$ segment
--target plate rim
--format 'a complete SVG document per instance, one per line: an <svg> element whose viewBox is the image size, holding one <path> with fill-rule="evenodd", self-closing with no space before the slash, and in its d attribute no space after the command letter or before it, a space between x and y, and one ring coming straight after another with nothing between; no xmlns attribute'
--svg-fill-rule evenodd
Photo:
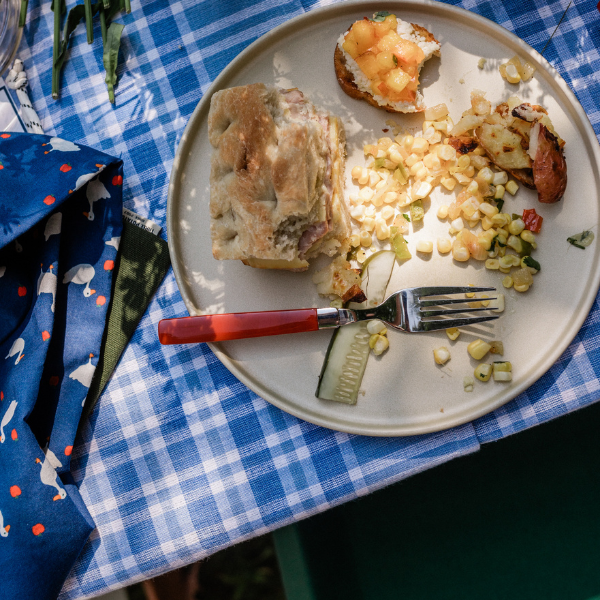
<svg viewBox="0 0 600 600"><path fill-rule="evenodd" d="M185 162L189 133L197 129L201 123L202 113L208 109L212 95L224 87L223 83L239 71L239 63L268 47L274 39L278 39L287 29L296 32L299 25L336 13L335 17L361 9L366 11L397 6L401 10L412 10L421 11L428 6L459 19L491 29L520 47L523 52L544 68L565 95L570 109L574 110L587 134L588 141L593 140L592 146L596 164L600 166L600 146L588 116L574 92L556 69L538 52L515 34L488 18L460 7L433 0L381 0L375 1L351 0L316 8L288 20L267 32L239 53L217 76L198 103L187 123L178 146L170 174L167 203L167 239L174 275L185 306L190 314L197 314L196 306L188 294L175 249L177 236L174 223L174 199L179 181L179 171ZM588 316L600 286L599 256L596 250L596 268L584 294L580 298L582 310L570 319L570 325L561 342L537 365L530 376L499 399L471 412L466 416L460 415L431 425L381 426L359 426L341 421L334 424L327 417L321 418L298 407L286 404L267 388L258 384L239 367L236 360L228 356L219 343L207 343L210 348L224 366L241 382L266 401L287 413L313 424L344 433L381 437L400 437L438 432L471 422L500 408L536 383L544 374L548 372L570 345Z"/></svg>

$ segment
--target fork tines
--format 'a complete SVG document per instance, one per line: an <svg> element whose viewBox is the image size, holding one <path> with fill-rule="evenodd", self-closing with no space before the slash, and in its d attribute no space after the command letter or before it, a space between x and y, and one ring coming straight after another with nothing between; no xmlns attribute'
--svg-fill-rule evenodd
<svg viewBox="0 0 600 600"><path fill-rule="evenodd" d="M462 287L442 286L433 286L429 287L413 288L411 291L420 298L428 296L440 296L461 293L469 293L489 291L496 291L496 288L492 287L476 287L466 286Z"/></svg>
<svg viewBox="0 0 600 600"><path fill-rule="evenodd" d="M444 316L494 310L486 307L473 308L469 307L450 309L422 310L422 308L457 304L480 301L480 299L466 298L455 299L445 298L426 300L420 300L424 297L443 296L460 293L471 293L497 290L492 287L472 287L435 287L417 288L412 290L415 296L416 303L419 308L419 317L423 319L433 317ZM498 319L500 315L478 316L448 319L439 319L420 322L423 331L430 331L478 324ZM493 298L485 298L486 301L497 300Z"/></svg>

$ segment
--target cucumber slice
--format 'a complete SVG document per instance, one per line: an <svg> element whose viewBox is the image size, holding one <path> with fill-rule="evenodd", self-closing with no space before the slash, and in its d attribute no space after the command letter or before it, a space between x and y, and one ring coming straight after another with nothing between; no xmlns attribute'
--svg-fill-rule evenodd
<svg viewBox="0 0 600 600"><path fill-rule="evenodd" d="M335 330L332 337L326 354L317 389L315 394L317 398L345 403L351 405L356 404L358 392L366 366L370 350L369 345L370 335L367 330L367 321L344 326Z"/></svg>
<svg viewBox="0 0 600 600"><path fill-rule="evenodd" d="M366 260L363 266L363 270L361 286L368 300L364 303L353 303L349 304L349 308L359 308L372 307L382 303L385 298L386 289L390 279L396 256L393 251L385 250L374 253Z"/></svg>
<svg viewBox="0 0 600 600"><path fill-rule="evenodd" d="M356 404L358 393L370 352L369 343L370 335L367 330L367 321L362 321L336 329L331 339L322 368L316 393L317 398L345 403L351 405ZM390 251L381 251L371 256L365 264L361 286L368 299L365 303L358 304L350 303L349 308L363 308L381 303L384 299L395 261L395 253Z"/></svg>

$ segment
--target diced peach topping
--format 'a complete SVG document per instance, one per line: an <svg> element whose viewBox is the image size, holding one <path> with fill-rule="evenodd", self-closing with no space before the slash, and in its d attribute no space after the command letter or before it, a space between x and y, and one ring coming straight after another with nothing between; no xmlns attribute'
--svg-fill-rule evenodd
<svg viewBox="0 0 600 600"><path fill-rule="evenodd" d="M396 31L397 21L395 15L388 15L383 21L377 22L365 19L355 22L346 36L342 47L357 63L360 69L370 81L371 89L374 94L381 95L393 102L415 102L418 85L418 66L425 58L423 50L416 44L400 37Z"/></svg>

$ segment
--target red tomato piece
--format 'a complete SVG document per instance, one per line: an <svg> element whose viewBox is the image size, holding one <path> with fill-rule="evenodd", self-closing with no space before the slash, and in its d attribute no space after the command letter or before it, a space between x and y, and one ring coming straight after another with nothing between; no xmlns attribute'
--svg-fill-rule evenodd
<svg viewBox="0 0 600 600"><path fill-rule="evenodd" d="M543 221L543 217L537 214L535 209L525 209L523 212L523 220L525 224L525 228L535 233L539 233L541 229Z"/></svg>

